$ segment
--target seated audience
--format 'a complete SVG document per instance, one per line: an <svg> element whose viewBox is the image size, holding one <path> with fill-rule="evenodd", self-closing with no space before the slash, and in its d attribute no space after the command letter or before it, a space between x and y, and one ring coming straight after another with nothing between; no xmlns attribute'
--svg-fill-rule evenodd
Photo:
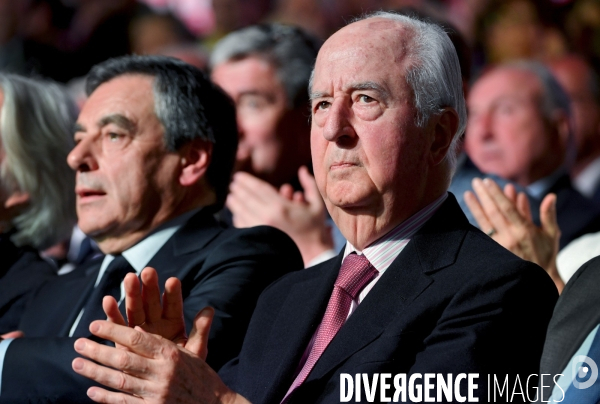
<svg viewBox="0 0 600 404"><path fill-rule="evenodd" d="M261 295L239 356L216 373L203 361L208 348L206 342L212 310L204 309L196 319L195 328L185 344L181 330L174 339L167 331L174 328L167 315L161 320L163 338L155 338L152 328L131 329L114 309L114 300L107 308L113 322L97 321L89 326L94 335L119 343L119 348L101 346L89 339L77 339L74 349L92 360L74 359L73 370L120 392L93 387L87 393L95 402L165 402L296 403L339 402L343 375L390 373L395 375L479 373L478 386L471 394L483 401L487 396L487 374L525 378L538 370L545 332L557 295L554 285L540 267L520 259L469 224L453 196L447 192L456 159L457 142L467 122L457 54L444 31L436 25L391 13L378 13L347 25L328 39L319 51L310 88L312 118L311 145L315 178L330 215L348 241L338 256L307 270L292 273L275 282ZM128 305L132 311L147 316L143 300L158 319L161 309L155 297L157 286L148 282L142 295L132 295ZM181 312L175 294L168 290L164 312ZM457 388L461 397L467 396L466 382ZM381 385L375 389L376 398L386 394Z"/></svg>
<svg viewBox="0 0 600 404"><path fill-rule="evenodd" d="M163 285L168 278L176 277L182 282L176 286L183 312L176 317L180 332L189 331L196 313L205 306L214 307L215 315L210 337L212 348L206 362L215 369L237 355L259 295L273 280L290 271L302 268L301 256L290 238L278 230L266 226L247 229L224 229L212 217L224 204L234 162L237 140L234 108L230 99L196 68L175 59L156 56L130 56L107 61L94 67L88 76L87 91L89 95L75 126L75 147L68 156L68 163L76 173L76 202L79 228L97 242L105 257L45 284L36 294L23 315L20 327L27 337L0 342L0 364L3 368L0 389L0 402L10 403L51 401L65 403L86 401L85 391L90 382L72 371L70 363L76 356L73 346L76 337L91 336L89 325L93 320L106 318L102 308L102 296L109 295L123 301L122 280L130 272L139 274L146 265L156 268L155 277L147 281ZM128 315L131 324L152 326L156 318ZM165 290L173 293L173 283L167 283Z"/></svg>
<svg viewBox="0 0 600 404"><path fill-rule="evenodd" d="M576 55L569 55L549 61L548 66L558 81L568 94L571 100L571 108L573 113L574 135L576 147L576 158L570 170L573 186L582 194L600 204L600 82L596 73L592 67L583 57Z"/></svg>
<svg viewBox="0 0 600 404"><path fill-rule="evenodd" d="M27 299L31 293L44 282L54 277L57 269L51 262L40 258L38 251L46 248L67 237L75 221L74 189L74 176L66 162L66 157L73 145L71 132L76 116L76 108L64 90L54 83L26 78L10 74L0 74L0 335L17 329Z"/></svg>
<svg viewBox="0 0 600 404"><path fill-rule="evenodd" d="M330 227L326 221L326 209L309 169L311 164L309 123L307 117L308 103L307 88L312 68L321 42L299 28L277 24L265 24L246 28L231 33L216 44L210 59L213 80L235 100L240 141L237 154L237 168L227 201L227 207L232 215L232 221L236 228L267 224L277 227L291 236L300 249L306 267L336 255L344 241L335 250Z"/></svg>
<svg viewBox="0 0 600 404"><path fill-rule="evenodd" d="M542 65L531 62L523 62L497 67L486 73L473 85L468 98L469 118L465 139L465 150L478 169L486 174L493 174L524 187L529 195L541 202L548 193L555 193L557 218L561 232L560 247L564 247L568 242L584 234L600 230L600 208L584 197L572 187L567 170L572 156L569 98L549 71ZM481 228L490 235L497 232L497 228Z"/></svg>

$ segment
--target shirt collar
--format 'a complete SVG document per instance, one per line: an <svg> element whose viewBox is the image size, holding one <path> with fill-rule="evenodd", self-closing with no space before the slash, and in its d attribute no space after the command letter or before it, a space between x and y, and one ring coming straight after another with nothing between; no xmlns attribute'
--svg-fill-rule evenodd
<svg viewBox="0 0 600 404"><path fill-rule="evenodd" d="M541 199L547 194L549 189L555 184L558 179L566 173L566 170L562 167L551 174L534 182L526 187L527 193L534 198Z"/></svg>
<svg viewBox="0 0 600 404"><path fill-rule="evenodd" d="M361 251L357 250L350 242L347 242L344 253L343 258L353 252L360 255L364 254L372 265L378 270L380 276L391 264L409 242L412 237L433 215L439 208L449 195L446 191L444 194L428 205L397 226L385 235Z"/></svg>
<svg viewBox="0 0 600 404"><path fill-rule="evenodd" d="M146 237L128 249L122 252L122 254L133 268L138 276L154 256L183 224L184 224L202 208L198 208L185 213L165 223L158 227ZM96 281L96 285L98 284L108 266L115 256L107 253L103 261Z"/></svg>

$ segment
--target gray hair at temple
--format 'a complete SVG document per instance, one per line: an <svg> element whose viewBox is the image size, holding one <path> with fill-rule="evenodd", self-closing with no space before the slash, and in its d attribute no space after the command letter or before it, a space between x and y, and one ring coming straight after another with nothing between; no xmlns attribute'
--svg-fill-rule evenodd
<svg viewBox="0 0 600 404"><path fill-rule="evenodd" d="M16 232L10 237L17 246L28 245L38 249L44 249L68 237L76 221L75 206L74 182L75 175L68 165L66 159L73 146L73 128L77 115L76 107L63 88L52 82L31 79L11 74L0 74L0 89L4 98L0 113L0 148L4 154L0 166L0 185L9 194L17 191L29 194L29 200L27 204L11 222Z"/></svg>
<svg viewBox="0 0 600 404"><path fill-rule="evenodd" d="M401 14L381 11L366 15L352 22L373 18L386 18L400 23L413 32L412 40L409 44L408 55L410 62L406 72L406 79L414 94L414 105L417 109L416 126L425 127L432 115L439 113L446 107L452 107L458 115L459 125L445 158L451 176L455 170L461 136L466 127L467 120L466 105L463 92L461 71L458 57L454 46L443 28L438 25Z"/></svg>
<svg viewBox="0 0 600 404"><path fill-rule="evenodd" d="M308 100L307 88L312 69L319 49L321 45L321 41L300 28L272 23L252 26L230 33L216 44L210 58L209 64L211 69L222 63L240 60L250 57L258 57L270 63L276 69L278 77L286 91L288 108L293 108L307 106Z"/></svg>

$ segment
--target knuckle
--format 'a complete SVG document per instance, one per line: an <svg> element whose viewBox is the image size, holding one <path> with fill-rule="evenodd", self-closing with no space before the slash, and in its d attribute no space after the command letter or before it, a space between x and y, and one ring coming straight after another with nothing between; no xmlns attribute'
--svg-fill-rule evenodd
<svg viewBox="0 0 600 404"><path fill-rule="evenodd" d="M116 377L115 384L116 389L122 391L126 389L127 385L127 379L125 374L121 372L119 372Z"/></svg>
<svg viewBox="0 0 600 404"><path fill-rule="evenodd" d="M125 370L130 368L131 360L130 354L129 353L125 351L120 351L116 360L118 369L122 369Z"/></svg>
<svg viewBox="0 0 600 404"><path fill-rule="evenodd" d="M141 345L143 341L143 337L142 333L138 331L135 331L131 333L129 337L129 343L132 347Z"/></svg>

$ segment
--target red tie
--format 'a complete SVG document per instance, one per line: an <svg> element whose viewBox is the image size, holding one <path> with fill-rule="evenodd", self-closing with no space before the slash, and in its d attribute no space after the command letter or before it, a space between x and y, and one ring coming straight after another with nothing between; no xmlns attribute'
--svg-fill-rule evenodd
<svg viewBox="0 0 600 404"><path fill-rule="evenodd" d="M352 253L344 259L340 270L331 296L322 321L317 331L315 340L309 355L303 367L297 376L282 402L286 402L290 394L299 386L303 383L326 348L347 319L350 307L352 302L360 292L375 276L378 272L370 263L364 255L359 255Z"/></svg>

